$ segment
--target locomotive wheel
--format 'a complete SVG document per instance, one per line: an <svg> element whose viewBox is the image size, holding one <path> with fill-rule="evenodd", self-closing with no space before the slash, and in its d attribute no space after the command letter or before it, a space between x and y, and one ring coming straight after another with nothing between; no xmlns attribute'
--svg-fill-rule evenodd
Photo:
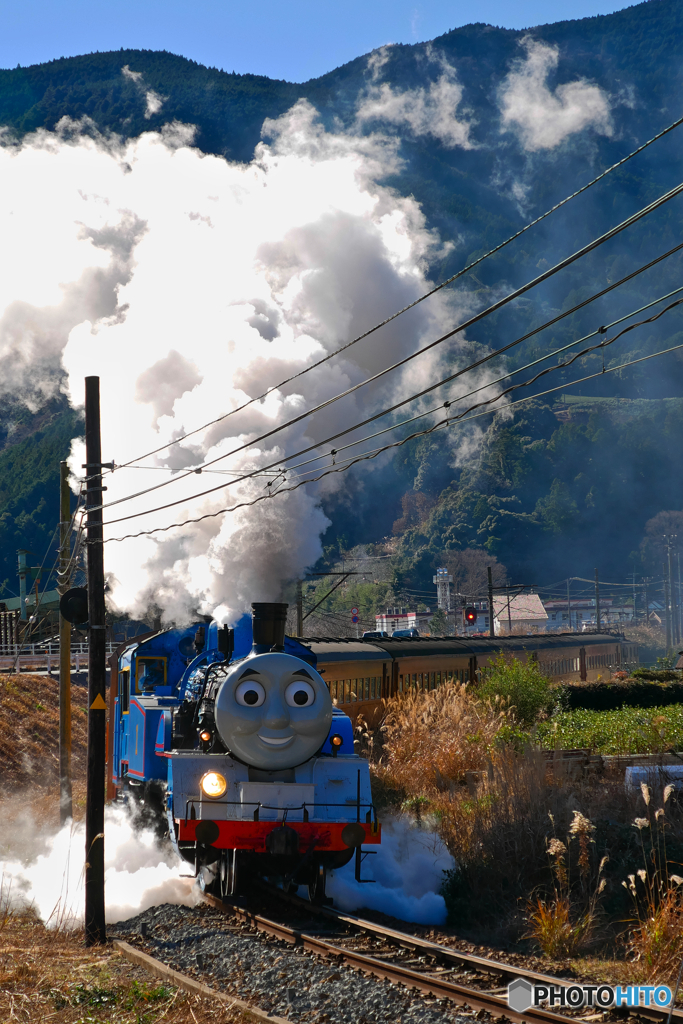
<svg viewBox="0 0 683 1024"><path fill-rule="evenodd" d="M225 850L221 852L218 868L219 894L221 898L229 897L232 893L232 875L231 866L233 851Z"/></svg>
<svg viewBox="0 0 683 1024"><path fill-rule="evenodd" d="M324 864L318 863L312 870L308 886L309 899L313 903L321 904L325 902L326 869Z"/></svg>
<svg viewBox="0 0 683 1024"><path fill-rule="evenodd" d="M235 850L223 850L217 868L217 885L216 892L222 899L246 897L250 877L251 877L245 851Z"/></svg>

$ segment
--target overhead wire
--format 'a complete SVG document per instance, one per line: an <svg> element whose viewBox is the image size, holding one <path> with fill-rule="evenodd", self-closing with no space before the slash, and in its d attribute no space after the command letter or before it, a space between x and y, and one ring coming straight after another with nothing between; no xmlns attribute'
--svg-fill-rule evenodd
<svg viewBox="0 0 683 1024"><path fill-rule="evenodd" d="M249 507L279 495L291 492L309 483L314 483L332 474L345 471L353 465L376 457L383 452L403 445L409 441L433 432L441 427L469 421L484 415L491 415L490 409L470 416L461 417L449 417L430 427L393 443L355 457L346 466L338 465L328 468L316 476L302 480L292 485L235 505L176 523L114 538L105 538L103 543L116 542L154 534L197 523L245 507ZM503 411L523 403L601 376L607 373L614 372L659 356L683 349L683 343L600 371L519 400L506 406Z"/></svg>
<svg viewBox="0 0 683 1024"><path fill-rule="evenodd" d="M488 409L469 415L470 409L455 417L450 416L436 424L422 431L418 431L399 441L373 450L335 464L335 468L341 467L346 468L369 457L374 457L392 448L401 446L408 441L424 436L443 426L467 423L471 420L501 412L504 412L525 402L534 400L555 392L615 371L647 360L656 356L663 355L681 349L683 345L679 345L609 368L604 368L595 373L515 401L510 403L499 410L493 410ZM325 473L320 476L308 479L301 482L316 482L329 473ZM274 494L283 493L287 488L282 488ZM490 403L480 403L471 409L477 408L481 405ZM517 387L526 386L526 382ZM555 368L562 369L564 365Z"/></svg>
<svg viewBox="0 0 683 1024"><path fill-rule="evenodd" d="M492 359L556 324L564 318L629 282L645 271L683 249L683 242L637 268L620 280L612 283L600 291L558 314L545 323L503 346L480 357L467 366L414 394L395 402L389 407L321 441L316 441L297 454L296 458L314 450L323 444L329 443L352 430L356 430L385 416L448 383L481 366ZM98 509L109 508L154 492L169 484L188 477L209 466L235 455L314 414L330 406L341 397L348 395L361 386L404 364L430 348L464 328L457 329L398 362L375 376L348 389L340 395L334 396L313 409L301 414L293 419L258 436L204 464L204 466L192 469L175 477L121 498L94 507ZM222 488L228 484L218 484L193 495L193 499L202 498ZM261 473L281 464L284 460L281 459L257 470ZM181 504L189 499L183 498L159 508L167 508ZM231 482L235 483L255 474L251 473ZM131 518L135 515L146 515L148 512L140 512L124 518ZM504 298L496 306L506 303ZM678 191L683 190L683 184L678 186ZM492 311L495 306L490 306L487 311ZM161 509L153 509L149 511L158 511ZM486 315L485 311L479 315Z"/></svg>
<svg viewBox="0 0 683 1024"><path fill-rule="evenodd" d="M383 417L401 407L426 395L459 377L471 367L466 367L446 376L439 381L423 389L416 394L401 400L390 407L372 415L357 423L345 428L322 440L315 442L291 455L280 458L257 471L248 472L227 484L221 484L216 486L194 494L154 508L135 513L112 520L108 520L104 525L112 525L113 523L125 521L145 515L150 514L183 504L189 500L196 500L199 498L237 484L256 475L257 472L261 472L283 466L287 462L294 458L298 458L325 445L330 444L339 438ZM509 348L530 336L544 329L551 324L564 317L570 315L578 309L584 306L624 283L668 256L674 251L678 250L683 248L683 243L680 243L674 250L670 250L666 253L628 275L617 282L615 282L595 295L590 297L549 321L515 342L509 344L506 348ZM583 338L569 344L556 351L559 352L563 351L575 344L580 344L581 342L602 332L601 327ZM335 459L337 452L353 446L352 443L340 449L336 449L308 461L313 462L326 455L332 455ZM456 401L458 401L492 385L489 383L475 389ZM396 426L415 421L415 420L423 417L421 413L404 421ZM370 436L377 436L395 428L391 426ZM120 503L118 500L102 507L110 507ZM449 407L452 403L448 401L440 404L444 407ZM139 493L149 493L149 490L155 490L163 484ZM478 362L480 363L470 364L476 366L485 361L487 357L485 357ZM306 463L302 463L292 468L298 468ZM280 469L280 475L284 475L285 470ZM633 312L628 315L636 315L639 310ZM533 365L542 359L533 362L528 365ZM648 309L647 305L640 309ZM360 439L359 443L368 438ZM615 323L620 323L618 319Z"/></svg>
<svg viewBox="0 0 683 1024"><path fill-rule="evenodd" d="M124 468L169 448L241 411L256 402L264 400L268 395L290 383L340 354L446 287L520 237L527 231L593 186L683 123L683 117L676 120L574 192L528 223L505 240L468 264L459 271L432 289L350 341L308 366L270 388L262 394L250 399L246 403L179 437L116 468Z"/></svg>
<svg viewBox="0 0 683 1024"><path fill-rule="evenodd" d="M452 405L455 401L460 402L481 391L494 386L511 377L575 346L610 329L620 323L683 290L683 285L620 318L608 325L602 326L589 334L577 339L534 360L476 388L452 401L448 404ZM372 434L335 449L331 452L326 452L312 458L303 463L299 463L288 468L287 472L291 473L295 470L319 460L328 457L332 454L336 455L343 451L423 418L433 414L443 408L446 403L441 403L437 406L434 406L427 410L407 419L400 421ZM617 339L620 335L610 340L610 344ZM641 321L637 326L650 321ZM283 463L289 459L284 459L279 461Z"/></svg>

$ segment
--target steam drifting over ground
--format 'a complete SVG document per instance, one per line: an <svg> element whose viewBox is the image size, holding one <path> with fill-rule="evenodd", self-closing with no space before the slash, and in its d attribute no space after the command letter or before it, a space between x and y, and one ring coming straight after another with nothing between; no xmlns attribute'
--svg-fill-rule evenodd
<svg viewBox="0 0 683 1024"><path fill-rule="evenodd" d="M55 388L60 367L65 368L70 401L82 404L86 374L101 376L103 457L123 464L240 405L370 327L427 290L426 263L442 249L415 202L376 184L376 179L398 165L398 142L382 136L326 133L309 103L300 100L285 116L264 125L264 140L250 165L233 164L192 148L193 128L176 123L127 143L99 135L92 124L63 121L55 133L38 132L16 146L6 137L0 155L8 245L18 256L0 285L0 355L13 372L4 383L35 406ZM201 473L168 483L178 471L227 454L263 432L344 389L433 339L458 313L458 295L439 295L343 355L262 401L172 447L107 477L106 503L163 483L158 491L105 509L105 523L174 501L175 507L107 527L108 537L164 526L259 497L279 483L262 476L199 499L192 496L237 474L269 464L364 417L369 412L435 378L440 359L457 357L457 345L418 360L404 370L261 444L254 445ZM319 506L322 489L339 486L339 476L325 482L183 530L106 545L106 568L112 575L112 602L139 615L153 602L168 619L184 621L196 610L233 621L253 600L277 599L281 584L318 559L327 522ZM76 444L70 463L79 477L85 452Z"/></svg>
<svg viewBox="0 0 683 1024"><path fill-rule="evenodd" d="M436 925L445 924L447 914L445 902L439 893L444 877L444 872L454 868L455 862L436 834L415 827L405 819L387 819L382 821L382 843L377 856L368 857L363 864L361 878L374 879L373 883L357 883L354 876L354 862L334 872L328 881L327 890L338 908L349 912L367 908L410 922Z"/></svg>
<svg viewBox="0 0 683 1024"><path fill-rule="evenodd" d="M56 833L42 833L30 816L12 832L11 842L5 841L2 850L3 859L0 865L4 900L15 906L32 905L41 919L50 927L77 927L82 925L84 914L83 868L85 847L84 826L68 823ZM125 809L109 805L105 812L105 881L106 921L112 923L126 919L152 906L171 903L193 906L199 901L199 894L193 879L179 877L186 867L168 847L159 847L151 831L134 829Z"/></svg>

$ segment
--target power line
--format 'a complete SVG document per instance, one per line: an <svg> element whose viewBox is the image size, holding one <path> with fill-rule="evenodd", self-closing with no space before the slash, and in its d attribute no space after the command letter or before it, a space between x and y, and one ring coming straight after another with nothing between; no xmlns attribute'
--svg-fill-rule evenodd
<svg viewBox="0 0 683 1024"><path fill-rule="evenodd" d="M568 344L550 352L516 369L469 392L453 400L448 404L452 404L456 401L460 402L515 375L567 350L589 339L605 332L620 323L683 290L683 286L664 295L620 318L608 325L602 326L589 334ZM364 442L372 439L433 414L443 408L446 403L441 403L428 410L415 415L358 440L312 458L303 463L299 463L289 468L288 473L319 460L339 453ZM639 326L649 321L641 321L640 323L632 326ZM291 456L280 461L284 462L295 456ZM610 340L610 344L616 340L620 335ZM506 392L502 392L498 397L502 397ZM570 365L566 362L563 366ZM594 346L598 348L603 346Z"/></svg>
<svg viewBox="0 0 683 1024"><path fill-rule="evenodd" d="M417 398L425 395L451 381L466 371L461 370L424 389L416 395L397 403L389 409L367 418L363 421L336 433L322 441L317 442L294 454L283 458L263 468L270 469L276 466L280 466L294 458L297 458L304 454L331 442L377 419ZM564 364L548 368L542 371L529 381L523 382L510 387L491 398L483 402L477 403L458 416L450 419L461 419L468 413L470 413L481 406L490 404L501 399L510 392L534 383L538 379L545 374L569 365L577 359L586 354L597 349L605 347L617 339L615 338L590 347L582 352L575 355L571 360L567 360ZM196 500L199 498L223 489L228 485L219 485L193 495L189 498L185 497L158 507L141 512L134 513L112 520L107 521L106 525L110 525L157 512L182 504L189 500ZM345 450L358 444L363 443L372 438L393 430L408 423L415 421L433 413L437 409L433 409L428 412L419 414L367 437L362 438L343 447L341 450ZM332 453L325 453L310 460L306 463L299 464L291 469L296 469L302 466L331 455L333 458L333 464L336 464L336 455L339 449L333 449ZM242 477L232 481L233 485L255 476L255 471L243 475ZM487 384L458 399L460 401L472 394L474 394L491 386L491 384ZM560 353L585 339L581 339L565 346L550 355ZM589 338L602 333L609 328L600 328L585 337ZM447 401L441 404L438 408L449 408L453 402ZM621 332L623 333L648 321L646 321L633 325ZM657 319L662 313L668 311L665 309L651 319ZM618 282L608 288L616 287L623 282ZM505 376L511 376L515 373L520 371L524 367ZM533 365L543 360L539 359L528 365ZM285 471L281 470L279 475L285 476ZM568 315L574 310L569 310L564 315ZM667 308L673 308L678 302ZM583 305L591 300L584 300ZM544 329L542 325L538 330ZM683 247L683 243L678 247L679 248ZM628 315L635 315L634 312ZM622 322L618 320L614 323ZM646 305L643 309L648 308ZM270 488L270 484L266 485ZM626 317L621 320L629 318Z"/></svg>
<svg viewBox="0 0 683 1024"><path fill-rule="evenodd" d="M260 473L282 464L282 462L314 450L324 444L330 443L343 435L368 424L456 379L465 373L480 366L575 312L627 282L683 248L683 243L681 243L651 261L598 292L524 335L448 376L437 383L409 397L322 441L315 443L284 460L280 460L260 469ZM330 404L369 381L365 381L346 392L278 427L213 460L205 465L211 465L254 445ZM195 469L173 479L105 504L98 507L107 508L152 492L179 480L186 478L199 471ZM202 497L221 489L228 485L217 485L187 498L179 499L166 505L109 522L116 522L146 514ZM237 483L254 475L258 471L253 471L231 482ZM427 349L423 349L394 366L401 365ZM439 343L443 338L432 343L427 348ZM678 189L683 190L682 184Z"/></svg>
<svg viewBox="0 0 683 1024"><path fill-rule="evenodd" d="M347 466L330 467L316 477L308 478L290 486L220 510L177 523L115 538L106 538L104 543L121 541L149 535L200 522L245 507L250 507L275 496L293 491L308 483L318 482L326 476L345 471L357 463L371 459L392 448L399 447L411 440L433 432L443 426L449 426L455 422L467 422L471 419L490 414L489 410L464 418L447 418L425 430L416 433L398 441L357 457L349 462ZM683 343L669 348L601 371L520 400L505 407L507 409L554 392L642 362L683 348Z"/></svg>
<svg viewBox="0 0 683 1024"><path fill-rule="evenodd" d="M679 118L633 151L602 172L596 177L538 217L489 251L468 264L458 272L420 297L349 342L302 370L238 407L152 451L138 457L116 468L125 468L144 458L150 457L220 422L253 404L266 398L270 393L283 387L338 355L447 286L498 252L573 199L577 197L674 129L683 123L683 118Z"/></svg>

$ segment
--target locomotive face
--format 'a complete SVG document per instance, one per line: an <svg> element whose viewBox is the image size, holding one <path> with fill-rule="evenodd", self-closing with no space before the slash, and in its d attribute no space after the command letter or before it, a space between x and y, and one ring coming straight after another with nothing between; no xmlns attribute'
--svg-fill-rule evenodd
<svg viewBox="0 0 683 1024"><path fill-rule="evenodd" d="M218 693L215 708L215 718L218 731L228 749L242 761L256 768L270 770L290 768L306 761L320 749L328 734L332 718L332 702L325 682L315 669L298 658L282 653L268 653L249 658L234 667L228 674Z"/></svg>

